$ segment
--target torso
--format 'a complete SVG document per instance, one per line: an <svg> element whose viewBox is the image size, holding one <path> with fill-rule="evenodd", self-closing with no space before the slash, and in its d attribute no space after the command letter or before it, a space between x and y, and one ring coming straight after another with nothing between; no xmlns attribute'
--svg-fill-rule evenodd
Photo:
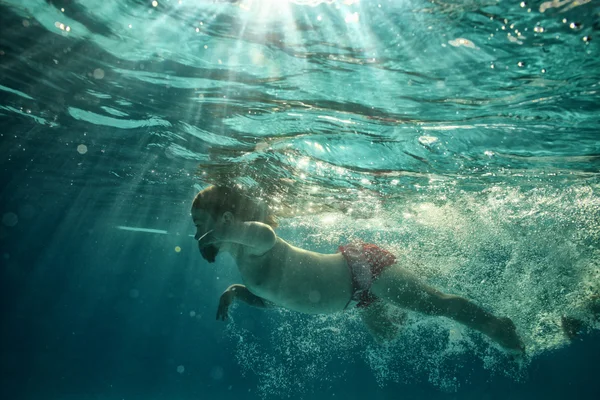
<svg viewBox="0 0 600 400"><path fill-rule="evenodd" d="M275 304L295 311L312 314L331 313L343 310L351 298L352 284L352 278L345 259L341 253L331 254L322 254L304 250L291 245L279 238L272 249L260 256L245 254L244 249L240 248L235 257L239 269L244 283L250 292Z"/></svg>

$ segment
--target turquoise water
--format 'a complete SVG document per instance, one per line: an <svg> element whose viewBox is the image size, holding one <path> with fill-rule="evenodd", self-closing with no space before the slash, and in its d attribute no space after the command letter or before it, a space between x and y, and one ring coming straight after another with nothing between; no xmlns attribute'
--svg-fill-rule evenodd
<svg viewBox="0 0 600 400"><path fill-rule="evenodd" d="M53 399L183 399L220 397L267 398L375 397L380 398L509 398L587 396L600 392L596 381L599 319L600 191L600 64L599 51L600 9L597 1L283 1L121 1L0 1L0 145L1 153L0 250L2 269L2 398ZM432 286L467 297L497 314L512 317L527 347L527 356L517 360L476 333L449 320L412 314L398 339L382 347L371 339L354 311L331 316L306 316L283 310L255 310L236 305L229 323L214 320L219 294L241 278L228 257L209 265L197 253L188 208L197 190L216 183L238 185L270 203L280 218L279 236L298 246L327 253L355 238L377 243L393 252ZM564 317L578 320L573 339L565 333Z"/></svg>

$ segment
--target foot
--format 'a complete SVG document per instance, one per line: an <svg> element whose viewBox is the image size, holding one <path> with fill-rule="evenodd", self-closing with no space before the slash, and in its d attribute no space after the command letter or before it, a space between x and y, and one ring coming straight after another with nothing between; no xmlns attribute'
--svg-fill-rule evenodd
<svg viewBox="0 0 600 400"><path fill-rule="evenodd" d="M520 352L524 352L525 348L521 340L516 331L516 327L510 318L503 317L496 320L489 336L495 341L505 348L511 350L515 350Z"/></svg>
<svg viewBox="0 0 600 400"><path fill-rule="evenodd" d="M581 331L584 325L583 321L573 317L567 316L561 316L561 326L563 331L569 340L573 340Z"/></svg>
<svg viewBox="0 0 600 400"><path fill-rule="evenodd" d="M569 340L575 339L579 334L588 330L589 329L590 319L593 321L600 321L600 295L596 294L592 294L586 301L581 309L579 311L579 317L564 315L561 318L561 326L563 331Z"/></svg>

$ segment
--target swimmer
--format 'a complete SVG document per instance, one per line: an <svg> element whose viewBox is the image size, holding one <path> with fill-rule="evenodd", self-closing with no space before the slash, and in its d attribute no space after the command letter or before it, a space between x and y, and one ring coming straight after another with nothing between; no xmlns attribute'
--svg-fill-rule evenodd
<svg viewBox="0 0 600 400"><path fill-rule="evenodd" d="M227 320L230 305L237 300L259 308L278 306L306 314L324 314L340 312L352 307L358 307L362 320L371 334L379 341L393 339L399 331L398 324L387 315L385 303L428 315L448 317L482 333L505 348L520 351L524 349L513 322L508 318L495 316L463 297L444 293L424 283L404 265L400 265L393 254L373 244L359 242L341 245L336 253L322 254L293 246L277 236L274 229L277 225L267 206L248 197L240 190L225 187L211 186L197 193L192 205L191 214L197 229L195 237L202 257L212 264L219 253L228 252L236 262L244 284L235 284L228 287L220 298L217 314L219 320Z"/></svg>

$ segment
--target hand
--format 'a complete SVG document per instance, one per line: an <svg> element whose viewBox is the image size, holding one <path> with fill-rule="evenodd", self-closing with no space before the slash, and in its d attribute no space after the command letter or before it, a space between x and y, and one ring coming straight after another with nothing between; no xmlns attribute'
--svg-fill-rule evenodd
<svg viewBox="0 0 600 400"><path fill-rule="evenodd" d="M216 319L224 321L228 318L228 310L230 305L232 304L235 297L235 292L230 287L221 295L219 303L217 312Z"/></svg>

